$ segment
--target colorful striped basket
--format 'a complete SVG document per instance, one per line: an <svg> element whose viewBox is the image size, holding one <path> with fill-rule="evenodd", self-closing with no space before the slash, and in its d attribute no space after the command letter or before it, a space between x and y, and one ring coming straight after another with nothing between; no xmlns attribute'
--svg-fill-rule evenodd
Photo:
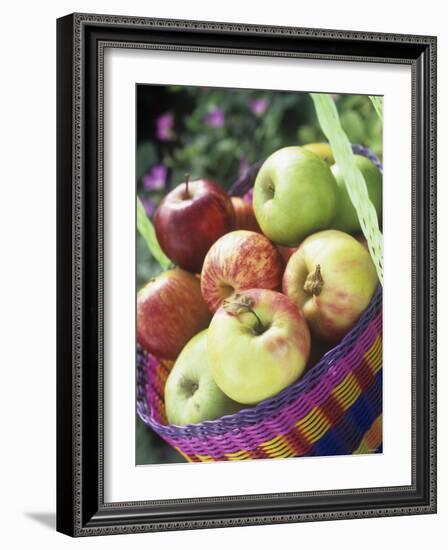
<svg viewBox="0 0 448 550"><path fill-rule="evenodd" d="M164 386L173 363L169 361L159 361L139 347L137 351L137 412L142 421L150 427L190 462L240 460L255 458L278 458L372 453L382 451L382 289L380 285L369 306L353 329L298 381L275 396L236 413L213 421L205 421L199 424L183 426L170 425L166 422L164 403Z"/></svg>

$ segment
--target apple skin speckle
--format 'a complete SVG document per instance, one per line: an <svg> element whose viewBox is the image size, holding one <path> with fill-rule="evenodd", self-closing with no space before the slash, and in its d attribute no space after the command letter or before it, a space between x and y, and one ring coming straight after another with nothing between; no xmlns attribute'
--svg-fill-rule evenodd
<svg viewBox="0 0 448 550"><path fill-rule="evenodd" d="M284 260L276 248L265 236L255 232L244 230L237 230L229 233L220 238L210 249L206 256L201 274L201 286L202 294L211 312L215 312L228 296L223 293L223 288L232 288L236 292L254 288L260 288L272 290L279 290L285 265Z"/></svg>

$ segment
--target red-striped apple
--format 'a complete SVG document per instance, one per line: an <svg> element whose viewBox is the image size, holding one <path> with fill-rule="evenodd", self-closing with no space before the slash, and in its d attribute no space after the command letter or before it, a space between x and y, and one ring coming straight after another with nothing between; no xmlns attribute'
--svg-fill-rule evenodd
<svg viewBox="0 0 448 550"><path fill-rule="evenodd" d="M289 247L278 245L277 244L277 248L284 259L286 264L289 260L289 259L293 253L297 250L297 247Z"/></svg>
<svg viewBox="0 0 448 550"><path fill-rule="evenodd" d="M253 209L252 203L245 200L241 197L232 196L231 199L232 203L235 213L235 229L241 229L254 231L261 232L257 222L254 214Z"/></svg>
<svg viewBox="0 0 448 550"><path fill-rule="evenodd" d="M211 315L201 295L199 278L181 269L174 269L164 272L149 282L137 293L137 340L145 349L159 358L168 359L175 359L185 345L194 335L208 326Z"/></svg>
<svg viewBox="0 0 448 550"><path fill-rule="evenodd" d="M301 308L313 334L327 342L337 342L354 326L372 298L378 283L377 273L369 253L355 238L343 232L335 230L326 230L312 235L303 242L289 260L283 276L283 292L288 296Z"/></svg>
<svg viewBox="0 0 448 550"><path fill-rule="evenodd" d="M220 237L235 227L235 215L230 197L226 193L217 183L204 179L189 182L187 175L185 183L179 185L164 197L155 214L154 225L158 241L165 254L178 266L189 271L199 273L205 256L211 245Z"/></svg>
<svg viewBox="0 0 448 550"><path fill-rule="evenodd" d="M262 234L245 230L237 230L229 233L220 238L210 249L204 261L201 277L201 287L203 298L213 313L221 305L222 301L233 293L252 288L262 288L274 290L280 289L284 265L283 259L274 245Z"/></svg>
<svg viewBox="0 0 448 550"><path fill-rule="evenodd" d="M298 379L305 369L310 350L310 333L306 322L301 311L289 298L278 292L260 289L252 289L233 295L217 310L208 329L207 346L207 355L210 368L215 381L224 393L238 403L253 404L275 395Z"/></svg>

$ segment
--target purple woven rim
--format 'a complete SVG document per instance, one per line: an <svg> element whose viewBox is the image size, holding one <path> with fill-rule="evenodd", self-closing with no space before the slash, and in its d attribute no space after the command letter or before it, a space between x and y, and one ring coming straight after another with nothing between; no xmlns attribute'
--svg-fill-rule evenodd
<svg viewBox="0 0 448 550"><path fill-rule="evenodd" d="M382 289L380 284L369 306L353 329L345 336L341 342L325 354L318 363L311 368L301 379L275 396L265 400L250 408L242 409L236 413L216 420L183 426L160 424L154 417L147 399L146 362L155 359L140 350L137 365L137 413L144 423L148 425L163 437L174 440L195 437L203 438L241 430L245 427L271 420L280 414L288 415L288 405L294 404L299 398L303 398L303 410L310 409L323 401L330 391L349 371L353 370L352 361L341 361L349 355L359 358L358 364L360 364L365 349L381 328L381 316L378 315L382 307ZM331 387L322 383L325 374L331 377Z"/></svg>
<svg viewBox="0 0 448 550"><path fill-rule="evenodd" d="M359 155L363 156L367 158L379 169L382 174L383 172L383 165L377 155L376 155L367 148L362 145L358 144L353 144L352 149L353 153Z"/></svg>

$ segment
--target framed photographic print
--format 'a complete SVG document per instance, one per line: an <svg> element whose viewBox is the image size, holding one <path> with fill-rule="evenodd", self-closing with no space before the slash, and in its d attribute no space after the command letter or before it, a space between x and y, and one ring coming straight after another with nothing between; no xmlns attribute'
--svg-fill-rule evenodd
<svg viewBox="0 0 448 550"><path fill-rule="evenodd" d="M73 14L57 21L58 59L58 453L57 530L76 536L428 513L436 512L436 278L436 142L436 38L430 37L83 14Z"/></svg>

